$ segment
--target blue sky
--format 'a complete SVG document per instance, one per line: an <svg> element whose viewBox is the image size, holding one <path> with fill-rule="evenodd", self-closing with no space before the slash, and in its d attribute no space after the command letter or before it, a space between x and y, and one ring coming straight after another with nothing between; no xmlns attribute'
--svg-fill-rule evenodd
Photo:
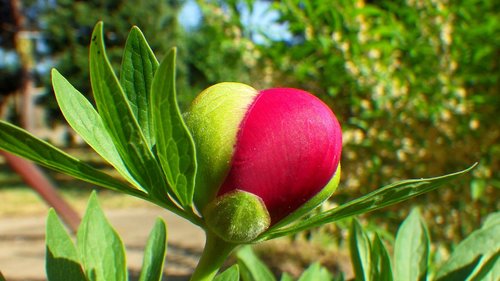
<svg viewBox="0 0 500 281"><path fill-rule="evenodd" d="M285 24L281 24L276 22L279 16L277 12L269 9L271 4L272 3L261 1L255 1L252 13L246 8L242 9L242 13L241 18L243 25L249 29L253 35L252 39L257 43L265 43L265 38L267 37L273 40L290 40L292 36L288 30L288 26ZM198 6L194 0L188 0L182 9L179 17L181 24L188 30L194 28L200 24L202 14Z"/></svg>

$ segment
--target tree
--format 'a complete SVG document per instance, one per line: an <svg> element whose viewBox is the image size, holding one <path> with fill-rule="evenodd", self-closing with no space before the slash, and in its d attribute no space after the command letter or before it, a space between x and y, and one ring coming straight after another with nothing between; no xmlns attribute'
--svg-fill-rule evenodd
<svg viewBox="0 0 500 281"><path fill-rule="evenodd" d="M120 67L123 48L125 44L127 31L134 25L141 27L153 50L158 54L166 54L171 47L182 44L180 40L183 31L178 22L179 11L184 1L180 0L163 1L159 0L147 1L134 1L130 0L122 1L115 0L105 1L94 0L88 1L79 1L61 0L59 1L28 1L25 9L34 11L37 15L36 20L49 51L48 55L54 60L56 68L67 76L76 88L86 95L91 98L90 78L88 68L88 47L92 30L97 21L103 21L105 25L105 38L108 55L113 66L118 71ZM51 89L49 73L48 71L42 75L47 89ZM53 105L49 107L56 109L55 102L53 95L47 95L47 102ZM185 80L177 82L182 85L186 85ZM181 62L179 71L184 71Z"/></svg>

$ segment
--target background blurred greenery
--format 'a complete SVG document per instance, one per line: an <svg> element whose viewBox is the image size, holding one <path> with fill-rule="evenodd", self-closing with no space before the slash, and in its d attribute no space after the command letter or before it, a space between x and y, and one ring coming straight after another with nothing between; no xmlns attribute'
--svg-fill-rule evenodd
<svg viewBox="0 0 500 281"><path fill-rule="evenodd" d="M212 84L223 81L240 81L261 89L268 87L298 87L314 93L332 107L344 128L343 183L330 203L342 202L399 179L431 176L460 170L477 161L479 165L470 177L405 204L370 214L372 226L393 232L414 205L420 205L434 241L456 242L480 224L483 217L491 211L500 209L500 99L499 78L500 36L500 2L493 0L479 0L335 1L293 0L281 1L175 1L112 1L70 1L66 0L50 1L28 0L21 3L27 26L41 33L41 48L38 52L36 74L47 91L43 103L51 110L50 119L60 120L51 91L48 69L54 65L74 85L91 99L88 70L88 46L93 25L99 20L104 20L108 53L117 70L128 30L133 24L141 27L157 56L163 56L172 45L179 47L178 78L178 91L182 105L186 106L196 93ZM17 68L7 63L0 63L1 80L13 73ZM2 50L11 48L2 41ZM333 225L328 231L339 232Z"/></svg>

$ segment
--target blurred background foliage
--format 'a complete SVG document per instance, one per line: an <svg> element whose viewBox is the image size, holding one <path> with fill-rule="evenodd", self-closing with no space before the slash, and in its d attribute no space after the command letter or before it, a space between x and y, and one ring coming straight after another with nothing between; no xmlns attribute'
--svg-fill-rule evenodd
<svg viewBox="0 0 500 281"><path fill-rule="evenodd" d="M330 201L333 206L396 180L438 175L462 169L477 161L479 165L470 177L438 191L415 199L407 204L370 214L372 226L394 233L398 225L411 209L409 205L420 205L434 241L456 242L478 226L487 213L500 209L500 91L499 87L500 27L500 2L493 0L479 0L333 1L295 0L279 1L230 0L222 1L163 1L99 0L83 1L53 0L21 0L26 27L40 33L34 72L45 92L43 103L50 111L48 119L59 120L62 116L57 112L49 81L49 67L55 67L91 100L88 69L88 46L92 29L98 20L104 20L108 55L118 71L122 50L128 29L134 24L140 27L160 60L173 45L179 48L178 75L178 92L183 108L202 89L220 81L237 81L250 84L259 89L270 87L297 87L312 92L332 107L342 124L344 133L343 176L341 187ZM15 81L4 78L17 69L15 55L9 64L5 58L13 48L2 39L0 58L0 81ZM343 231L333 225L319 231L335 232L342 241Z"/></svg>

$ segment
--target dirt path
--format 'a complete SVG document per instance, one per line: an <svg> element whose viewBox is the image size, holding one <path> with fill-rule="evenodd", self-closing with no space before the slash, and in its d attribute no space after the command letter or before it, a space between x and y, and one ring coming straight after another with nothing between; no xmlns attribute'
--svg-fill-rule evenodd
<svg viewBox="0 0 500 281"><path fill-rule="evenodd" d="M118 210L109 210L105 211L108 218L123 240L127 249L127 262L129 267L131 280L138 275L142 262L142 253L149 233L157 217L161 217L167 222L168 240L167 260L165 271L168 276L168 280L187 280L198 260L204 244L204 234L199 228L179 217L163 210L150 208L129 208ZM4 275L7 281L31 281L46 280L44 267L45 253L44 235L45 231L45 216L32 216L28 217L0 218L0 270Z"/></svg>

